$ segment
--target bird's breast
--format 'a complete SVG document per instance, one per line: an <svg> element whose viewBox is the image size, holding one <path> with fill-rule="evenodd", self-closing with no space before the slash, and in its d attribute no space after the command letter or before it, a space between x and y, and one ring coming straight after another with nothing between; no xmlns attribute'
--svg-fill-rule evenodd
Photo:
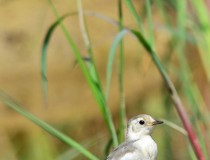
<svg viewBox="0 0 210 160"><path fill-rule="evenodd" d="M134 143L135 147L139 150L139 152L142 156L143 157L146 159L150 160L154 160L156 159L158 150L157 149L157 145L154 140L153 140L151 136L145 136Z"/></svg>

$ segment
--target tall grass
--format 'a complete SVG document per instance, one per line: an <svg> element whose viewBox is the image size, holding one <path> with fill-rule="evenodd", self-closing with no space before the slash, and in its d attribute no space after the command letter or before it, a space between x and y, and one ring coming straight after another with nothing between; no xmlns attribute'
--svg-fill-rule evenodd
<svg viewBox="0 0 210 160"><path fill-rule="evenodd" d="M2 92L0 94L0 100L6 105L10 108L14 110L21 115L25 117L40 127L46 131L50 134L67 144L72 147L75 148L83 154L88 158L94 160L98 160L98 158L91 153L86 149L83 147L78 143L69 137L55 129L55 128L51 126L37 117L31 114L24 110L22 106L16 102L10 97L6 94Z"/></svg>
<svg viewBox="0 0 210 160"><path fill-rule="evenodd" d="M90 58L92 58L89 62L89 66L86 66L85 62L71 36L61 21L60 25L68 41L70 46L71 46L72 50L75 55L83 73L86 79L95 98L101 111L103 117L109 129L110 133L112 136L112 138L114 146L118 146L118 142L115 128L114 127L113 122L111 118L111 114L107 105L104 93L102 88L100 82L97 71L96 70L94 60L92 56L92 51L90 46L87 47L89 47L88 50ZM58 13L56 8L50 0L49 1L49 2L51 5L55 14L59 20L59 13Z"/></svg>
<svg viewBox="0 0 210 160"><path fill-rule="evenodd" d="M57 19L49 28L45 36L42 48L42 54L41 63L43 91L46 103L47 105L47 51L51 37L55 29L60 26L70 46L93 95L98 105L98 107L105 122L111 138L110 145L105 149L108 151L111 145L116 146L124 140L124 130L126 126L125 89L124 88L124 67L125 55L124 46L126 45L123 40L126 35L132 35L146 51L149 55L154 65L157 69L162 77L164 86L168 92L166 93L169 95L179 117L183 124L184 130L170 122L170 116L168 116L169 122L165 121L168 125L182 131L181 133L187 137L193 150L188 151L192 158L196 156L200 160L208 159L209 155L206 146L207 145L203 136L203 132L209 132L209 128L206 115L209 115L209 110L200 105L205 106L205 101L202 97L197 85L192 79L192 72L188 63L189 59L185 56L186 46L187 43L193 43L198 47L206 73L209 77L209 59L210 51L208 46L210 29L210 22L206 15L208 14L203 1L192 0L187 3L187 1L170 1L164 2L160 0L154 2L150 0L146 0L144 6L146 6L146 17L141 17L135 3L130 0L118 0L117 6L118 8L118 22L117 22L119 30L114 39L110 48L107 65L106 76L106 88L105 93L96 66L93 50L93 44L91 42L89 33L81 0L78 0L78 13L72 13L78 15L81 30L88 57L83 57L69 32L63 22L70 14L61 16L51 0L48 0ZM180 82L184 84L181 91L177 91L174 83L167 72L160 59L156 50L157 46L155 35L157 31L155 22L153 19L153 7L161 13L162 17L165 21L165 28L171 33L171 41L174 46L175 55L180 65L178 71ZM69 137L68 137L37 117L23 110L22 106L13 101L10 97L1 92L0 96L0 100L5 104L14 110L62 141L77 150L87 158L93 160L100 159L91 153L80 144ZM111 112L107 103L109 99L114 60L116 57L118 47L119 47L118 72L119 95L120 99L119 112L119 128L115 127ZM129 28L124 25L123 5L126 5L136 24L137 28ZM195 9L196 16L199 17L200 23L206 29L200 28L195 24L192 17L190 17L187 9L189 4ZM176 23L172 23L169 16L165 15L167 12L167 6L172 7L173 11L176 16ZM179 92L183 92L184 97L186 97L187 103L191 107L187 108L182 101L183 98L179 96ZM196 27L196 32L191 33L187 31L187 27ZM206 46L197 41L202 36ZM187 26L186 22L189 17L191 26ZM148 30L145 26L144 18L147 22ZM168 114L171 110L166 109L165 113ZM206 125L206 129L202 130L202 125ZM204 56L204 50L208 52ZM165 137L170 139L170 135ZM168 141L166 145L170 145ZM186 111L189 108L190 112ZM119 134L116 133L118 129Z"/></svg>

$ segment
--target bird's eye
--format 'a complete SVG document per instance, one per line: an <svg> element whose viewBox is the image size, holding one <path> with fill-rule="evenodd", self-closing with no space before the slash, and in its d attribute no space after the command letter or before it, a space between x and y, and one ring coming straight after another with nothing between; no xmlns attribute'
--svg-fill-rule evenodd
<svg viewBox="0 0 210 160"><path fill-rule="evenodd" d="M140 120L139 123L141 125L143 125L145 122L142 120Z"/></svg>

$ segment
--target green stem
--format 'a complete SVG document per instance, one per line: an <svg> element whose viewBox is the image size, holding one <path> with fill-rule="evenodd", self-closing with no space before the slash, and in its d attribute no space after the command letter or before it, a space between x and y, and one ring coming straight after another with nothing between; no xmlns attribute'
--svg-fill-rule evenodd
<svg viewBox="0 0 210 160"><path fill-rule="evenodd" d="M101 111L103 117L108 127L110 134L112 137L114 146L116 147L118 145L118 141L116 132L112 119L111 115L106 104L106 102L105 97L101 88L96 78L95 73L95 69L91 64L91 69L88 69L83 59L80 54L80 53L73 40L68 31L62 22L60 22L60 25L72 49L74 54L77 59L83 73L90 87L92 92L95 97ZM60 17L58 12L51 0L49 0L49 2L51 5L55 14L57 17L58 18ZM93 72L93 73L91 72L92 70ZM94 73L94 77L93 75Z"/></svg>
<svg viewBox="0 0 210 160"><path fill-rule="evenodd" d="M89 159L92 160L100 160L96 156L91 153L86 149L78 143L72 139L54 128L45 122L40 119L29 113L23 109L13 100L8 96L2 92L0 92L0 101L1 101L10 108L16 111L16 112L30 120L37 125L46 131L50 134L57 138L68 145L78 150L78 151Z"/></svg>
<svg viewBox="0 0 210 160"><path fill-rule="evenodd" d="M198 139L194 131L193 130L187 114L185 110L181 100L175 88L166 71L160 62L160 61L155 52L149 44L145 39L138 31L132 30L131 30L132 32L138 39L142 44L144 47L148 52L161 75L165 83L165 85L173 102L181 120L188 134L188 137L195 152L198 159L200 160L204 160L204 156L201 149Z"/></svg>
<svg viewBox="0 0 210 160"><path fill-rule="evenodd" d="M120 55L119 56L119 67L118 75L119 85L120 103L120 118L119 135L119 141L122 142L124 138L124 131L126 124L126 115L125 106L124 89L123 82L124 64L124 50L123 46L124 44L123 39L122 39L119 44L119 51ZM123 28L123 19L122 4L122 0L118 0L118 6L119 24L119 30L120 32Z"/></svg>

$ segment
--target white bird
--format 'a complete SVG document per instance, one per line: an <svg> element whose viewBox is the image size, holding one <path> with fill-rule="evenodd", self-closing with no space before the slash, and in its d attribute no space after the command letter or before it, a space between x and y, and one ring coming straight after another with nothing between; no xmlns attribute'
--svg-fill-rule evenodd
<svg viewBox="0 0 210 160"><path fill-rule="evenodd" d="M115 149L113 151L107 158L106 160L156 160L158 151L157 146L157 145L153 139L152 139L151 135L155 125L163 123L162 121L156 120L150 116L145 114L141 114L129 120L128 124L126 137L125 142L120 145Z"/></svg>

